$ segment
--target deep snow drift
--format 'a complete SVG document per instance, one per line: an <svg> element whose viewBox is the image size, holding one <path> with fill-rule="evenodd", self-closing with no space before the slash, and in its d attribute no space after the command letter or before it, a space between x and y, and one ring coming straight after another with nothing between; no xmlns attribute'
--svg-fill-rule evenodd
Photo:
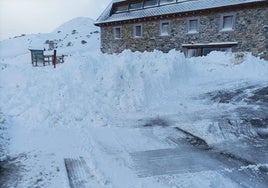
<svg viewBox="0 0 268 188"><path fill-rule="evenodd" d="M118 55L112 55L102 54L99 50L99 29L93 26L92 20L85 18L78 18L61 26L51 33L25 36L0 42L0 117L1 139L0 156L2 161L15 161L15 172L10 172L9 186L28 187L69 187L63 162L63 158L84 156L91 173L90 187L168 187L236 187L240 184L226 175L222 175L221 171L205 170L162 175L139 178L133 169L134 163L131 156L141 156L134 152L163 149L174 149L174 144L170 143L167 138L179 136L174 132L173 127L180 127L202 138L211 146L221 148L222 144L234 143L241 145L241 141L256 139L262 147L267 148L267 140L260 137L267 135L267 100L262 103L249 103L243 99L252 97L255 92L268 86L268 62L247 54L238 54L214 52L205 57L186 59L183 54L173 50L167 54L156 51L152 53L143 53L126 51ZM68 55L64 64L59 64L55 70L52 66L31 67L29 48L47 48L46 40L56 40L58 53ZM250 120L264 120L262 125L254 127L250 124L246 124L237 112L237 108L250 109L257 113ZM242 88L241 92L230 97L229 91L233 93ZM220 100L227 96L231 99L227 103ZM18 181L11 181L15 174L20 177ZM267 165L268 161L258 161L261 166ZM267 97L267 92L260 96ZM165 125L154 127L154 124ZM221 96L223 91L228 94Z"/></svg>

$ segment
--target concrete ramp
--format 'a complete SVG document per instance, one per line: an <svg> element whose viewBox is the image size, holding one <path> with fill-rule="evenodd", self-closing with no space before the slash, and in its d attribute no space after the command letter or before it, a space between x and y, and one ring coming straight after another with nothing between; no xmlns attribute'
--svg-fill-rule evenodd
<svg viewBox="0 0 268 188"><path fill-rule="evenodd" d="M90 181L89 183L90 177L90 173L85 161L83 157L79 157L81 158L72 159L74 158L68 158L64 159L64 161L68 177L70 186L72 188L89 188L90 186Z"/></svg>

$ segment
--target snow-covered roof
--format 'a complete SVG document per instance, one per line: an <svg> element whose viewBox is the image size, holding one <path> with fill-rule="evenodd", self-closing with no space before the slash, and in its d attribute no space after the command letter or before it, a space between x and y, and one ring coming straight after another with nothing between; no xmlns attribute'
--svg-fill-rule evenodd
<svg viewBox="0 0 268 188"><path fill-rule="evenodd" d="M219 8L229 6L239 5L257 2L264 2L267 0L190 0L182 1L177 3L169 4L136 10L128 11L117 13L112 14L111 15L112 11L113 4L120 2L127 1L125 0L113 0L108 6L94 24L98 25L104 23L115 22L119 21L130 20L139 18L143 18L155 16L159 16L169 14L189 12L194 11L208 9Z"/></svg>
<svg viewBox="0 0 268 188"><path fill-rule="evenodd" d="M182 47L195 47L210 46L231 46L236 45L239 43L237 42L212 42L210 43L200 43L186 44L182 44Z"/></svg>
<svg viewBox="0 0 268 188"><path fill-rule="evenodd" d="M113 0L114 3L123 2L127 0L125 0Z"/></svg>

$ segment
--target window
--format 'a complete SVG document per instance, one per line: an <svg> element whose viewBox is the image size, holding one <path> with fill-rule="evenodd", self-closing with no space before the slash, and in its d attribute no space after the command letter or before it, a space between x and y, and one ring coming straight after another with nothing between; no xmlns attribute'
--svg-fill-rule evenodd
<svg viewBox="0 0 268 188"><path fill-rule="evenodd" d="M225 52L232 52L232 48L231 47L227 47L225 48L220 48L220 51Z"/></svg>
<svg viewBox="0 0 268 188"><path fill-rule="evenodd" d="M208 47L206 48L207 47L203 48L203 54L201 55L205 56L214 51L229 52L233 51L232 50L232 48L230 47Z"/></svg>
<svg viewBox="0 0 268 188"><path fill-rule="evenodd" d="M142 37L142 25L134 25L134 30L133 34L134 32L134 37L139 38L137 37Z"/></svg>
<svg viewBox="0 0 268 188"><path fill-rule="evenodd" d="M169 22L161 22L160 35L165 36L169 35Z"/></svg>
<svg viewBox="0 0 268 188"><path fill-rule="evenodd" d="M137 3L131 3L129 8L130 10L141 9L143 5L143 2L139 2Z"/></svg>
<svg viewBox="0 0 268 188"><path fill-rule="evenodd" d="M223 15L221 19L221 30L224 31L228 31L233 30L234 24L234 16L235 18L234 14L230 14L228 15Z"/></svg>
<svg viewBox="0 0 268 188"><path fill-rule="evenodd" d="M115 9L115 13L126 11L128 10L128 5L122 5L120 6L116 6Z"/></svg>
<svg viewBox="0 0 268 188"><path fill-rule="evenodd" d="M145 0L144 3L144 7L156 6L158 4L158 0Z"/></svg>
<svg viewBox="0 0 268 188"><path fill-rule="evenodd" d="M220 48L214 47L206 47L208 48L203 48L203 54L201 55L206 56L210 53L214 51L220 51Z"/></svg>
<svg viewBox="0 0 268 188"><path fill-rule="evenodd" d="M201 49L199 48L196 48L192 49L187 49L186 53L186 57L190 58L191 57L196 57L201 56Z"/></svg>
<svg viewBox="0 0 268 188"><path fill-rule="evenodd" d="M238 42L214 42L212 43L196 43L186 44L182 44L183 51L185 52L186 57L207 56L205 55L207 55L213 51L230 52L232 52L232 48L238 45Z"/></svg>
<svg viewBox="0 0 268 188"><path fill-rule="evenodd" d="M191 57L206 56L213 51L230 52L232 51L232 48L230 47L220 47L214 46L216 47L203 47L191 48L186 50L186 57L190 58Z"/></svg>
<svg viewBox="0 0 268 188"><path fill-rule="evenodd" d="M165 4L171 3L175 3L177 1L175 0L160 0L160 5Z"/></svg>
<svg viewBox="0 0 268 188"><path fill-rule="evenodd" d="M121 27L115 27L114 30L114 38L117 39L121 39L122 38Z"/></svg>
<svg viewBox="0 0 268 188"><path fill-rule="evenodd" d="M192 18L188 20L188 33L198 33L199 27L199 19L197 18Z"/></svg>

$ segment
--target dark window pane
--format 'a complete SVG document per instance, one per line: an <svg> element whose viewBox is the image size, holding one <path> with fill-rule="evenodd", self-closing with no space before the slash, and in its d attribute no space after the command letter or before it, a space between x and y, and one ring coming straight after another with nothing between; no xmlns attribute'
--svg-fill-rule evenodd
<svg viewBox="0 0 268 188"><path fill-rule="evenodd" d="M144 5L144 7L154 6L157 5L158 1L159 0L145 0Z"/></svg>
<svg viewBox="0 0 268 188"><path fill-rule="evenodd" d="M137 37L141 37L142 35L142 29L140 25L136 26L135 27L135 36Z"/></svg>
<svg viewBox="0 0 268 188"><path fill-rule="evenodd" d="M193 49L187 49L187 57L190 57L188 58L192 57L196 57L201 56L201 48L195 48Z"/></svg>
<svg viewBox="0 0 268 188"><path fill-rule="evenodd" d="M225 48L220 48L220 51L225 52L232 52L232 48L231 47L227 47Z"/></svg>
<svg viewBox="0 0 268 188"><path fill-rule="evenodd" d="M197 29L198 24L198 20L196 19L194 20L189 20L189 26L188 31L191 32L197 32L198 27Z"/></svg>
<svg viewBox="0 0 268 188"><path fill-rule="evenodd" d="M131 10L138 9L142 8L143 3L141 2L137 3L134 3L130 4L130 8Z"/></svg>
<svg viewBox="0 0 268 188"><path fill-rule="evenodd" d="M230 16L223 16L223 29L232 29L233 25L233 16L232 15Z"/></svg>
<svg viewBox="0 0 268 188"><path fill-rule="evenodd" d="M167 22L163 23L161 25L161 35L169 35L169 23Z"/></svg>
<svg viewBox="0 0 268 188"><path fill-rule="evenodd" d="M127 11L128 9L128 5L123 5L115 7L115 11L116 13L119 12Z"/></svg>
<svg viewBox="0 0 268 188"><path fill-rule="evenodd" d="M160 0L160 5L164 4L173 3L177 1L175 0Z"/></svg>
<svg viewBox="0 0 268 188"><path fill-rule="evenodd" d="M119 27L117 28L115 28L114 31L114 35L115 39L120 39L121 37L121 28Z"/></svg>
<svg viewBox="0 0 268 188"><path fill-rule="evenodd" d="M209 54L210 52L214 51L218 51L221 49L214 47L216 48L211 47L213 48L204 48L203 51L203 55L205 56Z"/></svg>

